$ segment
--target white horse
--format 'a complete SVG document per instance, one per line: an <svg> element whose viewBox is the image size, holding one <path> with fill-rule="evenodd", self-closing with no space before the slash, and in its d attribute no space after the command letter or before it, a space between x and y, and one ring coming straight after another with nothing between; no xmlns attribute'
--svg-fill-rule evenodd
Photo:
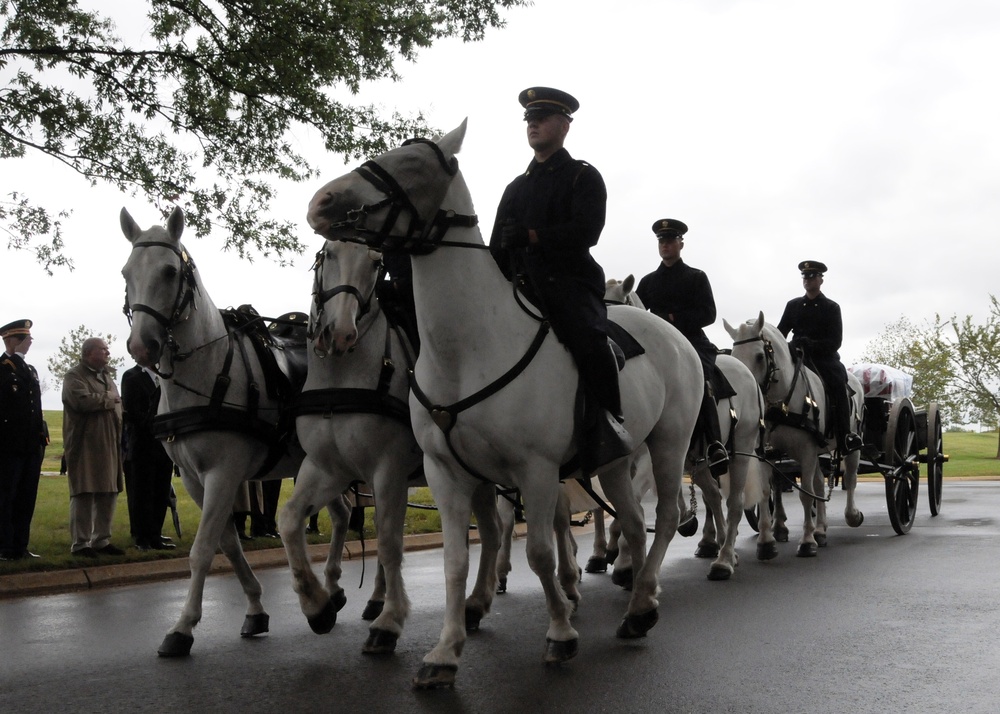
<svg viewBox="0 0 1000 714"><path fill-rule="evenodd" d="M765 497L764 482L760 472L759 454L763 419L763 398L752 374L741 362L727 355L718 355L717 364L736 393L733 397L721 399L718 405L718 416L723 437L730 454L729 471L718 481L712 476L706 462L690 452L685 469L702 492L707 511L703 534L696 549L696 556L713 559L708 576L711 580L725 580L732 576L738 561L735 545L745 503L759 504ZM603 512L597 511L594 521L602 526L595 528L595 551L587 565L587 572L600 572L599 547L605 545L604 561L615 564L614 583L631 587L629 554L625 548L612 547L609 554L603 535ZM609 304L629 305L644 309L644 305L633 291L635 276L629 275L623 281L607 280L605 299ZM640 476L635 480L638 488L647 488L647 480ZM682 491L680 495L682 514L686 510ZM693 534L697 523L696 518L689 534Z"/></svg>
<svg viewBox="0 0 1000 714"><path fill-rule="evenodd" d="M824 439L828 422L824 384L813 370L795 364L785 338L773 325L766 323L762 311L755 320L749 320L735 328L724 320L725 328L734 341L732 355L746 365L753 374L766 400L767 443L772 448L793 458L801 466L802 484L799 492L804 514L804 525L797 552L799 557L814 557L819 547L827 544L825 481L818 456L836 451L836 441ZM850 527L861 526L863 515L856 506L855 495L860 454L854 452L843 457L843 487L847 494L844 519ZM758 559L770 559L777 555L774 532L781 524L774 522L766 507L761 507L758 540ZM851 424L859 432L863 413L863 393L857 377L848 373L848 384L853 390ZM811 423L814 429L806 430Z"/></svg>
<svg viewBox="0 0 1000 714"><path fill-rule="evenodd" d="M325 568L326 588L319 583L308 561L303 523L322 504L335 500L354 482L366 482L374 489L378 558L376 590L366 609L365 619L373 619L363 651L370 654L393 652L411 608L402 577L403 544L408 486L423 482L420 472L422 457L410 426L407 373L413 358L413 348L399 330L391 328L375 294L377 281L382 277L379 253L353 244L327 240L313 265L316 275L310 319L311 348L308 355L308 377L297 405L296 430L306 456L299 471L294 493L280 513L279 526L303 612L316 633L329 632L347 598L339 582L346 522L338 529ZM488 541L489 525L496 517L491 506L477 512L481 532ZM480 618L487 608L479 606ZM480 587L493 586L484 580Z"/></svg>
<svg viewBox="0 0 1000 714"><path fill-rule="evenodd" d="M126 284L126 307L132 323L126 347L139 364L158 370L161 388L156 426L165 437L164 445L173 462L178 466L186 489L203 511L190 553L191 585L180 618L166 636L158 651L161 656L187 656L193 643L192 630L201 619L204 582L219 546L231 562L249 603L241 635L248 638L268 631L269 618L261 603L261 587L244 556L231 516L238 486L248 478L289 478L295 476L302 458L300 450L290 453L280 439L279 416L287 403L271 394L272 375L266 373L252 343L261 341L259 333L251 339L254 324L235 328L228 325L208 294L192 258L180 240L185 222L180 207L174 209L165 227L156 226L142 231L123 207L120 216L121 227L133 249L122 271ZM275 360L285 374L290 372L286 351L277 350Z"/></svg>
<svg viewBox="0 0 1000 714"><path fill-rule="evenodd" d="M488 476L497 483L521 489L528 523L526 555L544 590L550 618L545 660L562 662L576 655L578 634L569 621L573 606L558 583L551 535L559 492L558 468L574 454L574 403L579 377L569 352L547 332L548 325L515 301L511 287L484 246L470 196L455 160L467 128L465 122L436 143L420 140L408 143L323 186L310 202L308 221L319 234L363 236L375 246L411 252L418 327L422 342L410 398L413 430L424 453L425 473L442 518L447 593L444 624L438 644L426 656L414 683L419 688L453 685L465 639L465 585L469 564L467 531L473 497ZM620 376L623 403L629 405L625 426L637 443L647 442L657 484L656 531L648 557L645 548L645 525L641 507L632 493L626 458L599 473L602 487L616 509L639 569L620 637L643 636L657 619L658 571L679 519L676 496L681 484L684 458L700 405L703 377L697 355L681 334L653 315L625 307L611 309L611 316L637 338L647 352L627 362Z"/></svg>

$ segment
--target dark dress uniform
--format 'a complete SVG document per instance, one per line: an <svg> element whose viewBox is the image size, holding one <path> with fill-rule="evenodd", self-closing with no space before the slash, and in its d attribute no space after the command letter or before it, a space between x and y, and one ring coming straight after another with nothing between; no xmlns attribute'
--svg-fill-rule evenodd
<svg viewBox="0 0 1000 714"><path fill-rule="evenodd" d="M121 388L123 411L124 470L131 531L137 546L141 548L165 549L173 546L163 541L161 531L169 503L173 465L162 444L152 433L152 421L156 414L160 396L159 388L152 378L139 365L123 372Z"/></svg>
<svg viewBox="0 0 1000 714"><path fill-rule="evenodd" d="M733 392L727 381L716 366L718 349L702 329L716 322L717 314L713 293L707 274L688 265L680 257L671 267L662 262L655 271L642 277L636 290L636 294L648 310L669 322L685 336L695 349L702 363L706 386L697 426L693 439L703 438L709 450L710 467L714 475L721 476L728 468L728 457L721 443L721 433L715 399L731 396ZM682 236L688 229L682 222L663 218L652 226L656 235Z"/></svg>
<svg viewBox="0 0 1000 714"><path fill-rule="evenodd" d="M597 243L605 223L607 192L601 173L588 163L573 159L567 150L561 147L542 162L532 159L525 172L509 183L499 203L489 245L491 253L506 277L514 282L522 274L527 278L520 286L526 296L545 313L557 338L569 349L580 372L585 395L585 411L580 453L585 473L610 461L614 453L631 452L631 441L626 432L611 426L617 435L608 431L602 409L621 421L621 406L617 364L607 340L607 309L603 300L606 283L603 270L589 252ZM547 88L531 88L521 93L519 100L525 108L526 122L555 112L568 117L580 104L564 92ZM525 237L512 243L504 237L512 231ZM534 231L538 243L527 243L527 230Z"/></svg>
<svg viewBox="0 0 1000 714"><path fill-rule="evenodd" d="M776 328L787 338L790 333L794 334L789 344L793 352L801 351L805 360L813 366L823 382L831 400L833 422L839 447L844 452L857 443L844 443L849 434L852 442L860 438L850 432L850 410L847 392L847 372L840 359L839 351L843 336L843 326L840 306L820 292L813 300L804 295L789 301ZM800 264L800 270L806 271L802 266L820 266L819 274L825 272L826 266L821 263L807 261Z"/></svg>
<svg viewBox="0 0 1000 714"><path fill-rule="evenodd" d="M35 368L25 362L21 355L4 352L0 357L0 557L7 559L18 559L31 556L28 550L31 522L34 512L44 449L48 442L41 404L39 379ZM19 320L0 328L0 336L27 334L32 322L28 320Z"/></svg>

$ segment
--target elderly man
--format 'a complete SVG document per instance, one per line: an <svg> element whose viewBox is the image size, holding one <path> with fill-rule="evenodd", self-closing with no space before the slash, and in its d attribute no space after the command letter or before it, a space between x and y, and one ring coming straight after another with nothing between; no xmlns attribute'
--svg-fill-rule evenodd
<svg viewBox="0 0 1000 714"><path fill-rule="evenodd" d="M623 426L617 364L607 340L607 311L603 301L605 282L604 271L590 254L590 248L596 245L605 223L607 195L603 179L595 167L571 157L563 145L579 102L565 91L544 87L526 88L518 97L524 110L528 144L535 154L526 171L508 185L498 207L489 247L505 277L516 281L522 273L528 277L523 286L525 294L545 312L557 337L570 351L579 371L585 398L585 414L579 450L582 471L586 474L631 453L634 444Z"/></svg>
<svg viewBox="0 0 1000 714"><path fill-rule="evenodd" d="M123 555L124 551L111 543L111 531L118 493L123 490L123 468L121 451L122 421L123 413L120 395L111 375L106 371L111 352L103 338L91 337L83 341L81 362L66 373L62 391L64 410L63 434L70 490L70 509L71 553L80 557L95 558L99 555Z"/></svg>
<svg viewBox="0 0 1000 714"><path fill-rule="evenodd" d="M39 378L34 367L26 363L25 357L32 343L30 319L20 319L0 327L0 337L3 341L4 351L0 358L0 560L16 560L39 557L28 550L30 526L35 506L43 453L48 440L42 415Z"/></svg>

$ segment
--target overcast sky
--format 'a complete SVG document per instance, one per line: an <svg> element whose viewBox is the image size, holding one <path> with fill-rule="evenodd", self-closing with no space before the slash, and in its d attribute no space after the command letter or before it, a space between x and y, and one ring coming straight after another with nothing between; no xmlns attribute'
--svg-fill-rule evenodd
<svg viewBox="0 0 1000 714"><path fill-rule="evenodd" d="M1000 214L1000 4L991 1L853 0L822 4L797 0L657 0L653 1L537 0L534 6L507 12L508 25L478 44L442 43L422 53L415 65L400 65L403 82L367 87L358 99L408 113L422 110L434 126L446 131L470 118L460 164L487 232L503 188L530 160L517 93L530 85L555 86L576 95L581 104L566 143L570 153L600 169L609 192L607 224L594 254L610 278L651 273L658 261L651 223L665 217L683 220L690 228L683 254L685 261L709 273L720 319L708 332L721 348L732 344L721 325L755 317L760 309L775 324L786 301L803 292L796 264L806 258L829 265L823 292L842 306L845 328L843 359L850 366L869 342L903 314L919 323L935 314L986 317L990 294L1000 294L995 276ZM49 278L27 254L4 252L0 324L24 316L36 322L29 360L46 378L46 361L69 331L80 325L120 336L111 349L124 356L128 325L121 312L125 284L119 272L130 250L117 221L123 205L143 227L159 221L155 208L142 200L85 182L50 161L0 161L0 194L16 190L74 212L65 222L67 247L78 268ZM303 221L307 203L317 187L353 167L332 156L315 158L325 168L322 182L286 186L273 208L276 215L298 221L309 252L284 269L264 259L249 264L219 250L223 236L187 243L211 295L219 307L250 302L264 315L308 309L312 251L321 244ZM52 388L42 396L45 409L61 409L59 394Z"/></svg>

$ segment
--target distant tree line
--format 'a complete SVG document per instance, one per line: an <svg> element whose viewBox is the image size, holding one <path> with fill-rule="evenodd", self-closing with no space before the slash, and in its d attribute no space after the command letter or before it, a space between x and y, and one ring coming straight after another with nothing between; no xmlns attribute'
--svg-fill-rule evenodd
<svg viewBox="0 0 1000 714"><path fill-rule="evenodd" d="M944 319L940 314L917 326L906 316L888 325L884 333L867 345L861 361L882 364L902 370L914 377L914 404L920 406L936 400L941 407L943 420L948 424L975 423L997 425L1000 414L1000 302L990 294L990 312L984 323L977 323L970 315L960 319L956 314ZM996 457L1000 459L1000 438Z"/></svg>

